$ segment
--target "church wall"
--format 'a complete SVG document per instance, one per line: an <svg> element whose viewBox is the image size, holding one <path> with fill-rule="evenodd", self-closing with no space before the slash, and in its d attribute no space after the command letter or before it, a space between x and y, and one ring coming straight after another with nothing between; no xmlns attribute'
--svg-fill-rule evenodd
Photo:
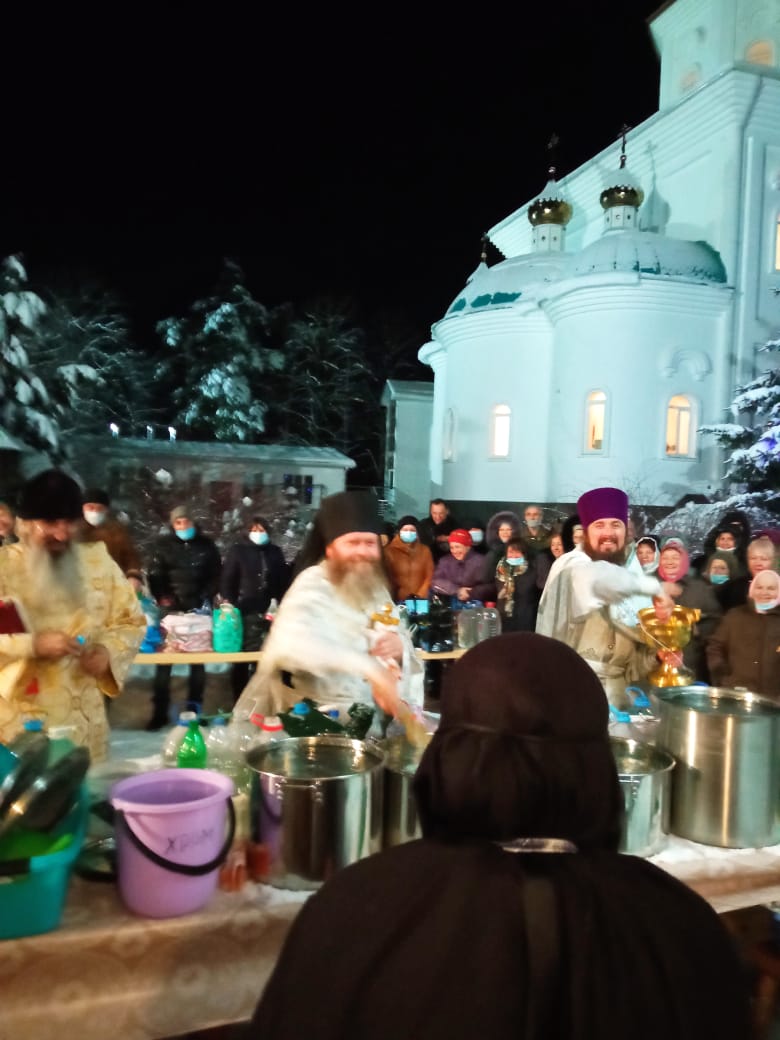
<svg viewBox="0 0 780 1040"><path fill-rule="evenodd" d="M672 283L636 286L627 277L622 284L614 279L565 292L545 306L555 325L555 365L552 383L548 438L550 475L548 500L571 501L589 487L612 483L626 489L634 501L669 506L689 492L709 493L717 488L719 458L713 445L698 437L696 458L666 456L666 418L669 401L673 395L686 395L693 406L693 426L722 419L727 387L728 352L725 341L728 328L728 291L692 286L686 290ZM605 437L600 451L587 450L587 394L597 391L606 393Z"/></svg>
<svg viewBox="0 0 780 1040"><path fill-rule="evenodd" d="M452 452L447 452L447 432L443 437L442 494L444 498L500 500L510 497L547 498L547 457L545 439L551 365L551 333L544 316L535 311L525 316L501 319L488 314L474 316L458 328L458 335L449 337L441 322L438 329L443 338L447 338L447 383L444 422L453 424ZM511 408L509 456L502 459L491 454L491 424L493 407L504 404Z"/></svg>

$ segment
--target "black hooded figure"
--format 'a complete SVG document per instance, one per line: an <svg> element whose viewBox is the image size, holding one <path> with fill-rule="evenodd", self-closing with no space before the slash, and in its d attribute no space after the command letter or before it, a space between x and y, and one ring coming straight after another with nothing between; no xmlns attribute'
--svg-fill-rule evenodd
<svg viewBox="0 0 780 1040"><path fill-rule="evenodd" d="M567 645L536 634L516 632L481 642L452 667L445 681L440 726L424 753L414 782L424 838L389 849L339 872L306 902L294 924L246 1035L263 1040L394 1040L398 1038L516 1040L678 1040L732 1040L749 1037L747 988L736 950L713 909L689 888L643 859L618 853L623 798L607 733L608 709L602 686L590 667Z"/></svg>
<svg viewBox="0 0 780 1040"><path fill-rule="evenodd" d="M576 547L573 539L573 535L575 527L582 526L582 522L576 513L567 518L564 522L561 529L561 535L564 551L565 553L571 551Z"/></svg>

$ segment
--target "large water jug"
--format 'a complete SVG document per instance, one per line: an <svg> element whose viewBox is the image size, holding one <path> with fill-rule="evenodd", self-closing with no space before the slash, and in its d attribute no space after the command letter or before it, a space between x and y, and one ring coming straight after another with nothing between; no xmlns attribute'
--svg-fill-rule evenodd
<svg viewBox="0 0 780 1040"><path fill-rule="evenodd" d="M479 605L474 601L467 601L457 613L457 635L459 648L468 649L476 645L478 640L477 633L477 621L480 609Z"/></svg>
<svg viewBox="0 0 780 1040"><path fill-rule="evenodd" d="M486 602L480 611L477 621L477 637L480 642L486 639L499 635L501 632L501 625L500 616L495 604Z"/></svg>

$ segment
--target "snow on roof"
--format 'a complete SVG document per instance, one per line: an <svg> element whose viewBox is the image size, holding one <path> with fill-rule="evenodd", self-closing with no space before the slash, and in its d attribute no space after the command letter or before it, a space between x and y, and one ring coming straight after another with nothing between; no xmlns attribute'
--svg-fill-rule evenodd
<svg viewBox="0 0 780 1040"><path fill-rule="evenodd" d="M467 311L481 310L511 305L525 294L529 294L533 286L549 284L559 279L566 269L567 259L565 253L538 253L534 252L503 261L490 267L480 264L446 313L448 317Z"/></svg>
<svg viewBox="0 0 780 1040"><path fill-rule="evenodd" d="M698 282L726 283L726 272L719 253L706 242L672 238L650 231L616 229L605 233L580 252L569 257L569 275L573 277L615 271L669 277Z"/></svg>

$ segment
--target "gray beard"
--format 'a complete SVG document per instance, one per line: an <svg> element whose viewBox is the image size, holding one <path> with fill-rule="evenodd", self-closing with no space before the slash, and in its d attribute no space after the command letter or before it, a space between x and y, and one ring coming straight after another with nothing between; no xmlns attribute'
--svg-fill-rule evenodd
<svg viewBox="0 0 780 1040"><path fill-rule="evenodd" d="M27 585L19 598L30 613L36 630L40 631L50 627L61 628L65 618L83 607L85 603L85 590L78 555L72 546L60 556L53 556L45 549L27 544L26 553Z"/></svg>
<svg viewBox="0 0 780 1040"><path fill-rule="evenodd" d="M328 576L338 594L348 605L357 610L372 611L390 599L390 595L386 587L381 569L378 564L366 563L344 565L332 560L326 560Z"/></svg>

